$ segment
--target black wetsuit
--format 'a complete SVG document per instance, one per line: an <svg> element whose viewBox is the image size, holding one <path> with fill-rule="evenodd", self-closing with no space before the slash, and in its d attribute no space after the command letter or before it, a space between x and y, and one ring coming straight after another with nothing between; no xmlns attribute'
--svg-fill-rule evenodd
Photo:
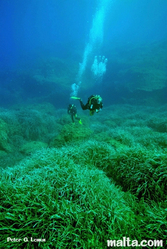
<svg viewBox="0 0 167 249"><path fill-rule="evenodd" d="M89 109L93 115L94 112L98 112L102 109L103 105L102 100L99 104L98 101L97 95L91 95L88 99L87 103L84 105L81 99L79 100L80 102L81 107L84 111L85 110Z"/></svg>
<svg viewBox="0 0 167 249"><path fill-rule="evenodd" d="M75 118L75 119L80 120L79 116L78 118L77 115L77 109L75 105L71 105L71 103L68 108L67 113L71 115L72 122L74 123L74 116Z"/></svg>

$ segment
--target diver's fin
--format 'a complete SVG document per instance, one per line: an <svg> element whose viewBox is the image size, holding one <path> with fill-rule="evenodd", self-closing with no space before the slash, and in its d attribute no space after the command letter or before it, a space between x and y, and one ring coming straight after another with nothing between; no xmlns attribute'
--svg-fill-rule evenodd
<svg viewBox="0 0 167 249"><path fill-rule="evenodd" d="M73 96L70 98L73 99L80 100L81 98Z"/></svg>

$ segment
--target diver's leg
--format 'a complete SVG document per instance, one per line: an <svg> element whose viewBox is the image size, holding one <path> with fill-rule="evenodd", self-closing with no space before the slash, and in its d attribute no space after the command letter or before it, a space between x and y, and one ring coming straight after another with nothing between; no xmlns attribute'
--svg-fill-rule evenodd
<svg viewBox="0 0 167 249"><path fill-rule="evenodd" d="M80 120L80 118L76 115L78 114L75 114L75 118L76 120Z"/></svg>
<svg viewBox="0 0 167 249"><path fill-rule="evenodd" d="M74 124L74 116L75 115L71 114L71 119Z"/></svg>
<svg viewBox="0 0 167 249"><path fill-rule="evenodd" d="M88 109L86 104L85 106L80 98L79 102L80 101L81 108L84 110Z"/></svg>
<svg viewBox="0 0 167 249"><path fill-rule="evenodd" d="M75 114L75 119L79 120L79 123L82 124L82 123L81 119L76 115L78 114Z"/></svg>

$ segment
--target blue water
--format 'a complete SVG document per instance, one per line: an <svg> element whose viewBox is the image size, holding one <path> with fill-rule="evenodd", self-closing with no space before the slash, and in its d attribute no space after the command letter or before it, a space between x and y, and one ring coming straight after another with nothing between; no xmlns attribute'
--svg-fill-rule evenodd
<svg viewBox="0 0 167 249"><path fill-rule="evenodd" d="M79 1L73 0L69 1L65 0L58 1L52 0L44 1L46 0L0 0L0 105L15 104L19 94L20 100L24 99L44 96L55 89L59 94L62 93L63 101L70 96L71 91L71 87L73 83L79 84L79 95L86 96L94 91L106 94L107 103L110 104L107 94L109 88L112 92L119 88L121 95L126 89L126 83L132 78L131 74L126 76L128 81L124 82L125 76L121 76L120 71L129 68L126 64L130 59L130 54L134 57L134 50L138 54L142 53L143 46L146 55L146 45L148 48L148 54L154 53L154 43L161 48L165 43L167 39L167 4L166 0L119 0ZM46 79L51 73L52 62L50 62L51 58L57 58L67 65L60 73L59 77L65 74L68 69L68 64L72 71L71 76L67 79L66 86L61 89L61 83L50 85L41 86L35 81L33 76L40 73ZM93 81L89 75L94 56L104 55L108 60L106 71L101 84L97 86L96 82L90 86L89 81ZM81 72L81 79L76 79L80 69L79 62L82 67L83 73L87 70L85 78ZM101 10L104 5L105 9L99 20L96 19L97 12ZM87 52L87 45L91 45L91 49ZM96 44L96 40L100 40L100 44ZM120 66L120 59L124 60ZM71 69L73 61L75 66ZM120 88L124 84L125 89ZM162 65L165 71L165 64ZM84 56L86 56L86 60L84 62ZM55 75L59 75L56 70ZM53 101L48 98L48 102ZM155 53L157 55L158 48ZM129 90L134 91L135 88Z"/></svg>

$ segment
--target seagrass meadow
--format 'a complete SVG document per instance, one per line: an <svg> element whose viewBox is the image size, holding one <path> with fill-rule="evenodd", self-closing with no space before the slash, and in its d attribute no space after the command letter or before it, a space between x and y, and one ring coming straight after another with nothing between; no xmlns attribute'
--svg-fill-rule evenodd
<svg viewBox="0 0 167 249"><path fill-rule="evenodd" d="M167 237L167 105L160 106L122 105L113 105L103 108L102 112L90 117L87 113L78 108L78 114L81 118L82 126L76 121L73 125L65 109L56 110L51 104L46 104L29 106L14 107L9 110L4 108L0 108L0 162L1 166L0 185L0 248L10 249L21 248L55 248L59 249L72 248L107 248L107 240L120 240L124 237L128 237L132 240L163 240L165 245ZM7 241L15 238L21 241Z"/></svg>

